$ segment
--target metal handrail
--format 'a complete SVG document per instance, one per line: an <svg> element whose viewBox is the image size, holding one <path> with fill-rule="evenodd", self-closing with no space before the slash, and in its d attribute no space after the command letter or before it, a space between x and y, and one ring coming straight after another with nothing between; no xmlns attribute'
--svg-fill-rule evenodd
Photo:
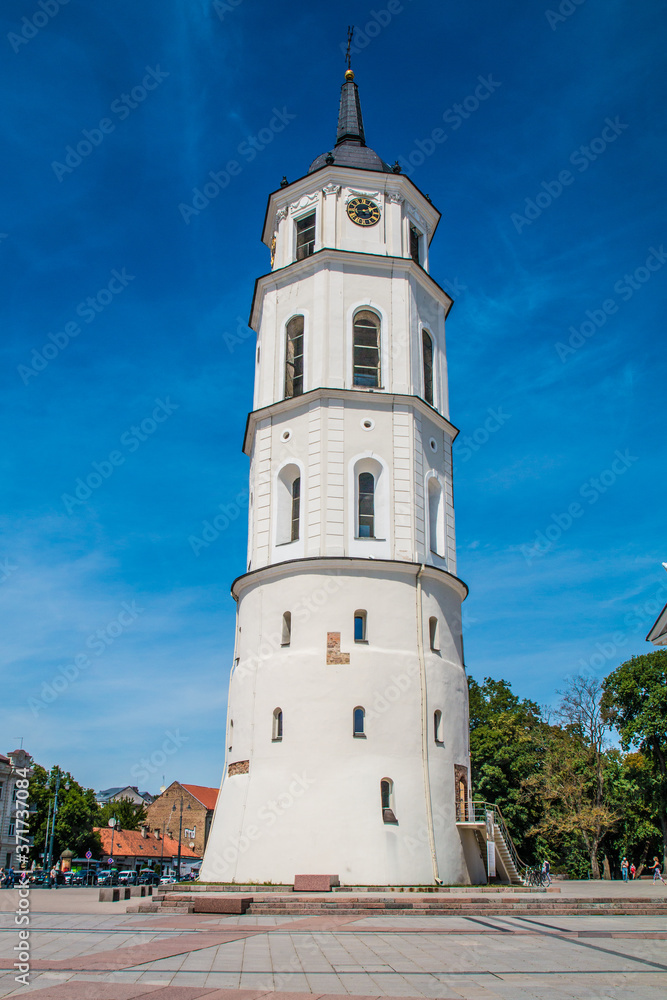
<svg viewBox="0 0 667 1000"><path fill-rule="evenodd" d="M470 803L466 802L462 809L462 803L457 803L457 821L481 823L486 823L487 812L493 812L494 824L498 825L509 854L518 874L525 879L521 874L522 869L526 870L529 866L521 860L519 856L499 806L495 804L477 800Z"/></svg>

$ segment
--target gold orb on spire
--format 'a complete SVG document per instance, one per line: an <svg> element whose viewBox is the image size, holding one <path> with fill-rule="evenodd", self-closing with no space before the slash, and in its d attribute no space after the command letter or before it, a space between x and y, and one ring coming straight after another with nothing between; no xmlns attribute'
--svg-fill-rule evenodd
<svg viewBox="0 0 667 1000"><path fill-rule="evenodd" d="M354 80L354 73L351 69L347 69L345 73L345 80L349 82Z"/></svg>

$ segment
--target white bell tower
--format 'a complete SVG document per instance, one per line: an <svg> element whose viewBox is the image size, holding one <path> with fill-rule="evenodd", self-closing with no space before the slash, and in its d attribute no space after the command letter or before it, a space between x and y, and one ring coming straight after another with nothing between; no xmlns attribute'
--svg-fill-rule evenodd
<svg viewBox="0 0 667 1000"><path fill-rule="evenodd" d="M232 584L238 608L234 664L231 673L223 780L200 878L207 881L292 883L295 874L338 874L342 884L422 884L484 881L484 869L472 834L456 825L469 799L468 697L462 658L461 607L467 588L456 576L451 446L457 431L449 421L444 323L453 302L429 274L429 246L441 214L410 180L380 159L365 143L357 85L350 69L342 86L336 146L316 159L305 176L270 195L262 239L271 251L271 270L256 281L250 324L257 333L254 408L248 419L244 450L251 459L248 570Z"/></svg>

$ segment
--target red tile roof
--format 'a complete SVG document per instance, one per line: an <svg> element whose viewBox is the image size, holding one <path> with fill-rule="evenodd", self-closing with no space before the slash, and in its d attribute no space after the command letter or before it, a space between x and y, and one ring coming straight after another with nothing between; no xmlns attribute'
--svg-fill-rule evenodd
<svg viewBox="0 0 667 1000"><path fill-rule="evenodd" d="M123 830L114 834L113 841L113 856L116 858L134 856L139 857L154 858L178 856L178 840L167 835L159 840L150 832L145 839L139 831L131 831ZM104 854L109 856L111 851L112 831L109 827L93 829L100 834ZM182 840L181 845L181 858L186 859L200 859Z"/></svg>
<svg viewBox="0 0 667 1000"><path fill-rule="evenodd" d="M219 789L202 786L186 784L182 784L182 787L192 795L209 810L215 810Z"/></svg>

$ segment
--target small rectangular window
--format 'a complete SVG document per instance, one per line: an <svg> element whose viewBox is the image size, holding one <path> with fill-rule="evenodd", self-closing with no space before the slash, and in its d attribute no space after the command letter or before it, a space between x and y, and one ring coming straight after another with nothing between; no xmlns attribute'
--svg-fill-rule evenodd
<svg viewBox="0 0 667 1000"><path fill-rule="evenodd" d="M421 265L420 253L421 245L420 246L422 234L412 225L410 225L410 256L417 264Z"/></svg>
<svg viewBox="0 0 667 1000"><path fill-rule="evenodd" d="M354 642L366 642L366 622L367 620L365 611L356 611L354 615Z"/></svg>
<svg viewBox="0 0 667 1000"><path fill-rule="evenodd" d="M9 823L8 834L10 837L15 835L15 825L14 821L10 821Z"/></svg>
<svg viewBox="0 0 667 1000"><path fill-rule="evenodd" d="M301 219L296 222L296 259L300 260L314 253L315 239L315 228L316 216L314 212L313 214Z"/></svg>
<svg viewBox="0 0 667 1000"><path fill-rule="evenodd" d="M286 612L283 614L282 625L282 629L281 646L289 646L291 643L291 612Z"/></svg>
<svg viewBox="0 0 667 1000"><path fill-rule="evenodd" d="M439 651L438 622L437 617L429 617L429 635L430 649L433 651Z"/></svg>

